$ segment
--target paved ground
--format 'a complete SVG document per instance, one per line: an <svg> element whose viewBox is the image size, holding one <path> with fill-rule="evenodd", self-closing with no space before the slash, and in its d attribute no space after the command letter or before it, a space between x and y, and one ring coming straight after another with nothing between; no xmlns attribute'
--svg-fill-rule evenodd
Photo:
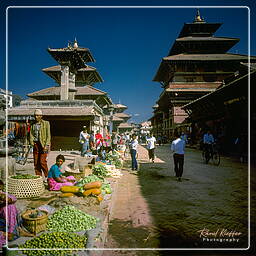
<svg viewBox="0 0 256 256"><path fill-rule="evenodd" d="M181 249L188 248L187 253L175 250L175 255L199 255L193 249L204 248L226 248L222 255L229 252L233 255L255 255L239 249L248 247L248 169L246 164L242 164L230 158L221 158L221 166L214 166L211 162L207 165L202 163L200 150L187 149L182 182L178 182L174 176L173 163L169 150L169 146L165 145L156 149L156 159L154 164L148 162L145 148L139 147L140 170L138 173L130 171L124 171L124 176L120 179L115 196L114 206L111 215L108 234L105 248L132 248L137 250L118 250L104 251L103 256L116 255L174 255L174 251L162 251L150 250L146 248L174 248ZM220 255L221 251L204 251L200 250L200 255ZM255 197L252 198L251 216L255 216ZM251 187L255 190L255 175L251 175ZM255 220L251 218L251 223L255 228ZM255 173L255 169L251 169L251 173ZM146 251L138 250L143 247ZM234 248L240 250L230 251Z"/></svg>

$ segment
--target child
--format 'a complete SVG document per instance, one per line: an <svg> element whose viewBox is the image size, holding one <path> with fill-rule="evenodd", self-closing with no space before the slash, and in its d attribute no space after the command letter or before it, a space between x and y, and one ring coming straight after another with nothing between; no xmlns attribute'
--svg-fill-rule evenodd
<svg viewBox="0 0 256 256"><path fill-rule="evenodd" d="M56 164L53 165L50 169L48 175L48 179L47 179L49 187L49 190L54 191L58 191L63 186L71 186L74 184L75 180L75 179L73 176L63 177L61 172L60 169L62 165L65 161L65 157L62 155L58 155L56 158ZM72 181L74 182L71 182Z"/></svg>

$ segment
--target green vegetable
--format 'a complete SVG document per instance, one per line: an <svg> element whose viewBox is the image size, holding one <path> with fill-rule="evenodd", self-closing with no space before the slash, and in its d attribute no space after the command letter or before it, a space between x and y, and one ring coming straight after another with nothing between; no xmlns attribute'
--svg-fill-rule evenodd
<svg viewBox="0 0 256 256"><path fill-rule="evenodd" d="M86 184L92 182L97 181L101 181L105 179L103 178L101 178L96 175L90 174L92 175L89 175L86 177L79 180L75 185L75 186L82 187Z"/></svg>
<svg viewBox="0 0 256 256"><path fill-rule="evenodd" d="M104 183L101 188L102 192L107 194L111 194L112 192L112 190L110 184L106 183Z"/></svg>
<svg viewBox="0 0 256 256"><path fill-rule="evenodd" d="M54 248L63 248L72 249L85 248L86 246L87 237L83 235L83 236L75 234L76 233L57 232L54 232L50 233L45 233L39 236L27 241L23 244L19 246L20 249L24 248L38 249L43 248L47 249ZM42 256L51 256L49 255L56 256L54 255L62 256L73 255L72 250L22 250L23 253L29 256L37 256L35 255Z"/></svg>
<svg viewBox="0 0 256 256"><path fill-rule="evenodd" d="M65 207L58 211L53 214L49 219L47 225L47 229L51 231L72 232L77 232L81 231L88 230L95 228L97 223L98 219L88 214L87 214L80 210L75 208L74 206L65 206Z"/></svg>
<svg viewBox="0 0 256 256"><path fill-rule="evenodd" d="M16 179L36 179L41 177L29 174L18 174L20 175L11 176L11 178Z"/></svg>
<svg viewBox="0 0 256 256"><path fill-rule="evenodd" d="M93 174L98 176L99 177L104 179L105 177L109 176L107 168L105 166L101 164L96 164L98 165L94 165L93 168Z"/></svg>
<svg viewBox="0 0 256 256"><path fill-rule="evenodd" d="M117 169L118 169L122 168L122 164L121 160L117 159L118 160L115 160L111 163L114 164Z"/></svg>
<svg viewBox="0 0 256 256"><path fill-rule="evenodd" d="M111 161L109 162L113 163L111 162L119 159L119 156L116 152L115 154L115 150L113 153L107 153L106 156L106 160Z"/></svg>

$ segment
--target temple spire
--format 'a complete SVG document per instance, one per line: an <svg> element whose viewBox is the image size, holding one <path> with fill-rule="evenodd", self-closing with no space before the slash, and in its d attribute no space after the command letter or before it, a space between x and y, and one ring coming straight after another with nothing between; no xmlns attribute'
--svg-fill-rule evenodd
<svg viewBox="0 0 256 256"><path fill-rule="evenodd" d="M75 39L73 47L75 48L78 48L78 44L76 38Z"/></svg>
<svg viewBox="0 0 256 256"><path fill-rule="evenodd" d="M194 23L204 23L205 22L203 18L201 18L199 9L197 9L196 18L195 16Z"/></svg>

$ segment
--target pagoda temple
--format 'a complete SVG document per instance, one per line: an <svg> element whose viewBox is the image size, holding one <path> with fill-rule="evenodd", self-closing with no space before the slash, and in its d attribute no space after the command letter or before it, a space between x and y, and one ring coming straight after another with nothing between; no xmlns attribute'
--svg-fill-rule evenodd
<svg viewBox="0 0 256 256"><path fill-rule="evenodd" d="M160 83L163 87L163 91L157 101L158 107L154 109L153 117L151 119L154 132L156 136L160 134L168 137L172 137L175 128L178 126L186 125L186 119L188 115L182 107L194 100L214 91L221 86L223 81L236 73L241 62L248 62L248 56L228 52L239 40L238 38L220 37L215 37L214 34L220 27L222 23L207 23L201 16L198 9L196 16L192 23L185 23L182 29L170 50L168 56L164 57L153 80ZM250 61L256 61L256 57L252 57Z"/></svg>
<svg viewBox="0 0 256 256"><path fill-rule="evenodd" d="M27 122L33 119L34 110L38 108L42 109L44 119L49 121L51 126L52 141L51 150L57 150L61 149L64 150L79 149L78 136L83 126L86 126L93 131L99 130L102 132L108 128L107 118L104 113L103 107L113 104L107 93L93 87L94 84L103 81L96 69L87 65L87 62L96 62L88 48L79 47L75 39L73 46L69 43L66 48L53 49L49 48L47 50L52 57L57 61L59 65L42 69L43 72L52 78L58 85L28 94L29 99L22 101L20 106L8 109L8 118L10 122Z"/></svg>
<svg viewBox="0 0 256 256"><path fill-rule="evenodd" d="M129 132L130 133L132 131L133 127L130 123L126 122L132 117L129 114L123 113L127 108L128 107L124 105L119 103L120 104L114 104L112 105L113 109L113 113L111 117L111 120L113 124L113 130L114 132L123 133ZM109 108L110 107L106 105L104 108L105 109L105 113L110 116L110 114L108 110Z"/></svg>

